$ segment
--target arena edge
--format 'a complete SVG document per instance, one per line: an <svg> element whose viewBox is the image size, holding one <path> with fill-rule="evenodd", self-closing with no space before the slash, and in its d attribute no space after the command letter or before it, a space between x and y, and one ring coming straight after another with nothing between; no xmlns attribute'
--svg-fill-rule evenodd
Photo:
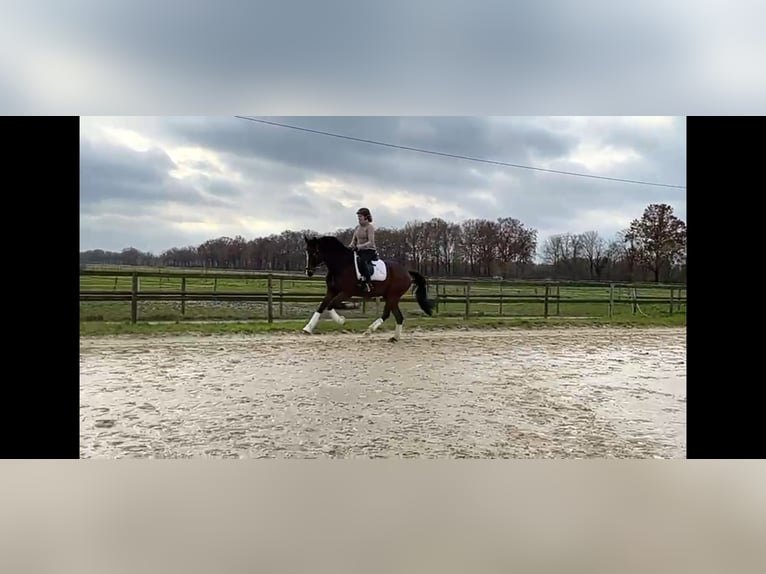
<svg viewBox="0 0 766 574"><path fill-rule="evenodd" d="M513 328L529 329L563 327L635 327L686 327L686 312L677 312L672 314L644 316L640 315L617 316L612 318L602 317L573 318L569 317L487 317L429 317L411 316L405 318L404 332L446 329L490 329ZM185 321L167 322L103 322L89 321L80 323L80 336L102 336L126 334L173 334L196 333L205 335L254 333L252 334L300 332L306 320L289 320L270 323L263 321L232 322L222 321L198 323ZM315 335L338 333L362 333L369 325L369 318L351 318L341 327L328 318L323 319L316 328ZM393 331L393 320L381 327L375 337L384 332Z"/></svg>

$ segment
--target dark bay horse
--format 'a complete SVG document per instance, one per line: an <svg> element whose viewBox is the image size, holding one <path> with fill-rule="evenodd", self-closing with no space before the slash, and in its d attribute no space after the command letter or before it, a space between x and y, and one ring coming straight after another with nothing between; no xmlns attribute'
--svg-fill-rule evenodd
<svg viewBox="0 0 766 574"><path fill-rule="evenodd" d="M380 259L374 262L375 269L371 279L371 290L367 292L361 288L354 252L335 237L329 236L310 238L304 235L306 246L306 274L311 278L317 266L324 264L328 271L326 279L327 289L324 298L302 331L312 334L324 310L328 310L334 321L342 325L346 321L335 309L340 307L342 302L354 296L369 298L382 297L385 303L382 315L373 322L364 333L369 335L381 326L393 312L396 323L395 335L389 340L393 342L400 339L404 320L399 305L399 299L414 285L416 299L421 309L429 316L433 313L434 303L427 298L427 286L425 278L419 272L406 270L398 262Z"/></svg>

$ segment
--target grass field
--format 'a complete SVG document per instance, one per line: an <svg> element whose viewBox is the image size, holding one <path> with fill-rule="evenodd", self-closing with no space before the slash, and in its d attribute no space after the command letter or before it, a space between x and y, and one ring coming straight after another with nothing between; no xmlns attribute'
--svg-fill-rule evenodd
<svg viewBox="0 0 766 574"><path fill-rule="evenodd" d="M81 333L132 332L136 329L195 330L211 330L194 321L254 321L250 324L234 324L225 328L239 330L289 330L301 327L314 311L324 292L324 278L312 279L275 275L272 280L274 325L267 325L267 303L251 301L186 301L183 310L181 301L142 301L138 303L138 322L170 322L165 325L130 325L131 301L80 301ZM549 286L548 323L589 320L598 324L609 319L612 323L685 325L686 301L673 303L673 314L670 308L671 287L637 286L638 308L634 311L632 288L616 286L613 293L613 315L609 318L610 286L553 285ZM424 326L451 326L458 319L466 320L466 290L470 295L467 322L490 325L499 318L507 323L525 324L544 314L544 301L517 301L524 297L544 296L545 284L473 281L469 285L451 280L447 283L429 277L429 298L440 299L435 316L422 321ZM187 276L185 280L185 291L190 294L267 294L266 278L237 277L231 278L197 277ZM132 284L130 275L80 275L80 292L130 292ZM139 278L139 292L181 293L184 273L173 271ZM383 302L354 300L355 308L342 311L348 319L357 319L365 326L383 311ZM416 302L402 302L402 310L409 324L423 315ZM305 294L301 302L281 300ZM487 301L482 299L502 295L504 300ZM343 327L353 329L354 320Z"/></svg>

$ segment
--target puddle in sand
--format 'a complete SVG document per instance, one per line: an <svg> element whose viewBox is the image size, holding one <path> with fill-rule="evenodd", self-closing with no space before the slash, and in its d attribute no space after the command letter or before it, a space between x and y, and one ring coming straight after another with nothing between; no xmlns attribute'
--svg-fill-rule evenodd
<svg viewBox="0 0 766 574"><path fill-rule="evenodd" d="M364 340L357 334L238 336L113 337L81 340L81 457L89 457L496 457L586 458L590 457L685 458L686 380L686 329L568 329L541 330L409 332L401 343L390 345L382 332Z"/></svg>

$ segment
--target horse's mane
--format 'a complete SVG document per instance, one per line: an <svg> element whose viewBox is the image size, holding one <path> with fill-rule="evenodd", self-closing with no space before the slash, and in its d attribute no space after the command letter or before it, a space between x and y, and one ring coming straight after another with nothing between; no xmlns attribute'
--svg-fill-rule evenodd
<svg viewBox="0 0 766 574"><path fill-rule="evenodd" d="M331 252L335 252L340 253L350 251L337 237L333 236L325 235L327 236L321 236L316 239L319 245L323 250L326 249L330 250Z"/></svg>

